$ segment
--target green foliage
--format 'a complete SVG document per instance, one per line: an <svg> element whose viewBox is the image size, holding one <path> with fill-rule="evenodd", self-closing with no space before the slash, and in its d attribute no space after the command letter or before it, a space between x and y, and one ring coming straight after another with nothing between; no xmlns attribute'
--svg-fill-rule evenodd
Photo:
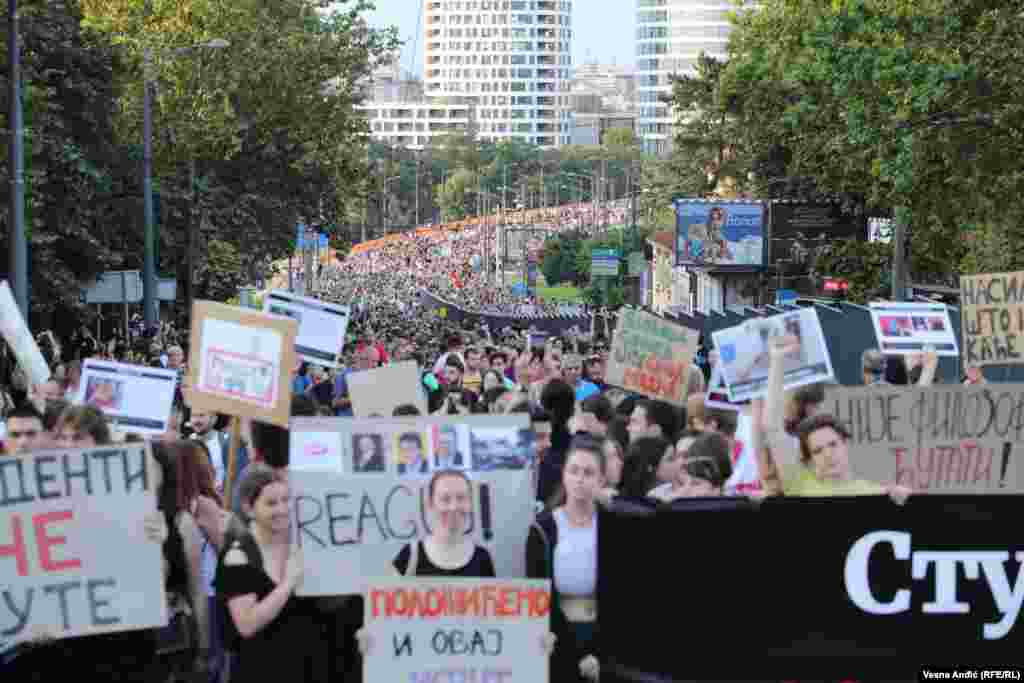
<svg viewBox="0 0 1024 683"><path fill-rule="evenodd" d="M197 274L197 278L200 284L197 294L198 298L216 301L227 301L237 295L238 288L244 284L243 267L243 261L236 247L230 242L213 239L207 245L208 252L204 265Z"/></svg>
<svg viewBox="0 0 1024 683"><path fill-rule="evenodd" d="M737 142L750 162L758 193L770 196L839 196L860 210L889 216L900 206L907 221L912 279L953 284L960 269L992 271L1008 264L1007 254L1021 253L1024 206L1005 198L1019 196L1024 187L1024 143L1018 124L1024 114L1024 85L1018 77L1024 67L1024 22L1020 22L1020 2L996 3L971 0L837 0L829 4L807 0L765 0L756 12L741 13L731 37L730 61L723 76L723 89L738 103L737 116L743 123Z"/></svg>
<svg viewBox="0 0 1024 683"><path fill-rule="evenodd" d="M584 234L575 231L560 234L545 241L542 254L541 269L547 282L552 285L569 282L578 283L585 281L580 276L577 267L577 256L584 244Z"/></svg>
<svg viewBox="0 0 1024 683"><path fill-rule="evenodd" d="M879 242L866 242L849 239L832 241L818 253L812 266L812 277L819 279L828 278L836 278L846 280L850 286L846 296L851 303L865 304L876 298L889 298L891 293L890 271L891 267L891 245Z"/></svg>

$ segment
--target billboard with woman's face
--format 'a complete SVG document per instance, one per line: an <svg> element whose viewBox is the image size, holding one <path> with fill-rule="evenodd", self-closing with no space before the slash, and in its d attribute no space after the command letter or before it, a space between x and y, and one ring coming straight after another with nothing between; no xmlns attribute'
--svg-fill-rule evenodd
<svg viewBox="0 0 1024 683"><path fill-rule="evenodd" d="M764 208L761 202L728 202L718 203L701 200L676 200L675 205L677 215L676 264L739 265L760 266L764 264Z"/></svg>

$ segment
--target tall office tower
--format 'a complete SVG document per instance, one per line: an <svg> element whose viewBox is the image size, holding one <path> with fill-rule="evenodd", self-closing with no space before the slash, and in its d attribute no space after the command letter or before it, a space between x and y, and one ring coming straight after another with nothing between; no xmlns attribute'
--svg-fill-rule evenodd
<svg viewBox="0 0 1024 683"><path fill-rule="evenodd" d="M443 98L454 104L465 104L471 106L472 124L479 139L489 141L513 138L545 147L569 145L572 119L569 88L572 68L572 0L426 0L424 4L425 20L425 94L430 99Z"/></svg>
<svg viewBox="0 0 1024 683"><path fill-rule="evenodd" d="M660 98L671 93L670 74L694 74L698 55L702 52L723 61L727 58L727 46L730 29L727 13L735 8L731 0L637 0L637 69L638 135L645 151L652 154L665 155L671 151L676 114Z"/></svg>

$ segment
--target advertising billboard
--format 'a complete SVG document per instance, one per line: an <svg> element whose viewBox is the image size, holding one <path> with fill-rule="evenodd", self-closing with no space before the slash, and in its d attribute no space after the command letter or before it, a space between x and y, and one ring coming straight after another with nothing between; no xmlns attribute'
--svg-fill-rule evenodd
<svg viewBox="0 0 1024 683"><path fill-rule="evenodd" d="M720 266L764 266L764 205L760 202L713 201L694 199L683 199L674 201L677 218L676 251L677 264Z"/></svg>

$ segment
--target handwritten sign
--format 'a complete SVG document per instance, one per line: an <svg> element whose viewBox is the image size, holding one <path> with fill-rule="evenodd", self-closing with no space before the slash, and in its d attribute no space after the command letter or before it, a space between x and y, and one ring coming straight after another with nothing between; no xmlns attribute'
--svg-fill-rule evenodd
<svg viewBox="0 0 1024 683"><path fill-rule="evenodd" d="M491 552L499 576L516 577L524 574L524 550L530 523L534 516L534 483L535 449L528 416L481 416L454 417L449 416L396 419L296 418L291 423L292 440L306 441L303 434L311 431L328 450L342 452L342 469L291 467L289 473L294 509L295 537L304 551L306 573L299 593L308 596L360 594L366 577L391 575L393 561L404 545L428 533L432 522L427 508L428 484L433 472L444 469L463 469L472 481L472 509L465 533ZM334 433L334 442L326 442L328 434Z"/></svg>
<svg viewBox="0 0 1024 683"><path fill-rule="evenodd" d="M191 340L195 355L189 365L190 379L189 403L193 409L258 419L287 427L290 413L291 390L290 373L297 365L295 346L297 327L295 320L206 301L196 301L193 307Z"/></svg>
<svg viewBox="0 0 1024 683"><path fill-rule="evenodd" d="M167 623L161 545L144 539L144 517L156 509L152 459L145 445L48 452L0 458L0 602L0 652L29 638L35 629L49 630L57 638L158 627Z"/></svg>
<svg viewBox="0 0 1024 683"><path fill-rule="evenodd" d="M364 679L368 681L462 681L478 683L547 683L549 674L548 662L541 645L543 637L550 629L551 594L549 581L494 579L396 579L372 580L365 592L365 627L374 644L364 663Z"/></svg>
<svg viewBox="0 0 1024 683"><path fill-rule="evenodd" d="M1023 362L1024 344L1024 272L962 276L960 280L963 347L967 363L976 367L997 364L1019 364Z"/></svg>
<svg viewBox="0 0 1024 683"><path fill-rule="evenodd" d="M827 394L826 411L842 420L852 434L850 454L853 470L861 477L883 483L900 482L921 493L954 494L1024 494L1024 468L1019 445L1024 437L1024 384L998 384L981 387L961 386L939 386L911 389L901 387L837 388Z"/></svg>
<svg viewBox="0 0 1024 683"><path fill-rule="evenodd" d="M623 309L615 332L605 380L610 384L653 398L680 404L685 403L689 369L697 349L700 333L635 309Z"/></svg>

